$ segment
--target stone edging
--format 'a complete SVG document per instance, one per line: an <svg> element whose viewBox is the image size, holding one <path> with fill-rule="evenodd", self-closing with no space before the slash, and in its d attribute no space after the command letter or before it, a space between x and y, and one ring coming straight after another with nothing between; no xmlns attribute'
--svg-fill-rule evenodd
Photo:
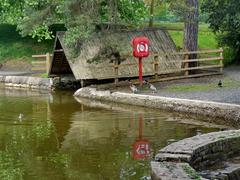
<svg viewBox="0 0 240 180"><path fill-rule="evenodd" d="M19 76L0 76L0 83L2 83L6 86L8 87L23 88L38 89L51 90L53 86L53 82L51 78L43 78L37 77Z"/></svg>
<svg viewBox="0 0 240 180"><path fill-rule="evenodd" d="M156 96L133 94L118 92L102 91L98 91L94 88L81 88L75 92L74 96L78 97L82 97L100 100L126 104L146 107L163 109L168 110L185 113L190 113L207 116L213 118L219 118L224 119L229 125L229 120L231 125L235 125L239 124L240 118L240 105L212 102L208 101L192 100L173 98L171 98Z"/></svg>
<svg viewBox="0 0 240 180"><path fill-rule="evenodd" d="M233 156L237 154L239 155L240 147L240 130L232 130L226 131L217 132L201 135L196 136L179 141L171 144L160 150L156 156L155 161L151 163L152 173L152 180L165 179L174 179L174 177L189 179L194 178L190 176L195 176L196 179L200 179L203 178L199 176L195 170L200 170L207 166L212 165ZM225 170L222 174L218 174L217 177L211 177L214 178L220 178L231 179L233 173L238 176L240 175L240 167L227 171Z"/></svg>

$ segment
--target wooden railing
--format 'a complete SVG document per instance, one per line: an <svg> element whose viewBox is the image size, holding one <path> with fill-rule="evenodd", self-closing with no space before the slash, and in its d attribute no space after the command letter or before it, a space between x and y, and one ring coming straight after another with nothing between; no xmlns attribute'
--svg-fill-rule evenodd
<svg viewBox="0 0 240 180"><path fill-rule="evenodd" d="M32 61L32 71L33 71L42 72L40 71L48 73L49 71L49 69L50 67L52 54L48 53L41 55L32 55L33 58L40 58L43 60L36 61Z"/></svg>
<svg viewBox="0 0 240 180"><path fill-rule="evenodd" d="M163 53L153 52L150 58L152 58L152 61L143 61L143 65L146 64L152 64L153 66L152 75L153 73L154 79L151 81L159 81L176 79L185 78L197 77L217 74L221 74L223 71L223 49L221 48L219 49L211 50L195 51L175 52ZM180 62L181 64L181 69L177 70L175 70L159 71L160 64L158 60L161 57L170 57L173 55L183 56L182 59L169 59L168 61L172 63L175 62ZM114 69L115 78L115 83L117 83L118 82L120 77L118 72L120 67L129 66L138 66L138 63L133 63L119 64L115 61L114 60L113 65L107 67L113 67ZM165 74L173 73L177 73L179 72L183 72L183 74L178 76L172 77L163 78L159 79L159 75L162 74L167 73ZM205 72L191 74L189 73L194 70L204 70ZM197 62L198 66L194 67L190 67L189 64L193 62ZM197 54L197 58L195 59L189 59L190 55L192 55L193 54ZM201 57L199 56L203 54L207 54L210 56L208 57ZM133 56L129 54L128 55L124 55L124 58L129 58ZM207 72L205 71L210 69L217 69L217 71L211 71ZM209 54L212 54L211 57ZM102 67L105 68L106 66ZM219 55L214 55L217 54ZM211 63L206 63L209 62Z"/></svg>
<svg viewBox="0 0 240 180"><path fill-rule="evenodd" d="M143 61L143 65L147 64L152 65L153 69L147 73L154 77L151 81L160 81L177 79L186 78L206 76L210 75L219 74L223 73L223 50L221 47L220 49L199 51L171 52L160 53L158 52L152 52L150 57L151 61ZM107 68L113 68L114 74L109 75L106 79L110 78L114 78L117 84L120 78L128 76L120 75L119 68L133 66L138 67L137 61L132 63L124 63L120 64L115 60L113 60L113 63L107 66L97 66L98 69L109 67ZM49 70L51 61L51 54L48 53L43 55L34 55L31 57L38 58L43 58L46 60L36 61L32 61L32 71L46 71L48 74ZM181 63L181 68L175 69L160 70L161 65L161 61L158 59L164 57L168 57L167 61L171 63ZM165 74L175 74L178 73L176 76L160 77L160 75ZM197 62L199 66L191 67L188 64L193 62ZM122 56L122 58L132 58L132 54L127 54ZM197 59L189 59L191 54L197 54ZM198 70L198 73L191 74L190 72L194 70ZM178 58L175 59L169 59L174 56ZM91 64L87 66L92 66Z"/></svg>

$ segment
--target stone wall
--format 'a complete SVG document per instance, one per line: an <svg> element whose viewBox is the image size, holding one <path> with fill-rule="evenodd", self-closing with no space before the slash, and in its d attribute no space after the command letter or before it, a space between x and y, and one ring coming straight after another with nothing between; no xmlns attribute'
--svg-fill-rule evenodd
<svg viewBox="0 0 240 180"><path fill-rule="evenodd" d="M217 164L230 158L240 155L240 130L231 130L229 131L224 131L195 136L190 138L185 139L169 145L159 151L155 158L155 162L152 162L151 166L152 168L152 179L174 179L173 175L182 177L188 175L188 179L191 179L193 175L196 177L201 178L196 171L201 171L212 165ZM240 166L237 167L219 172L212 177L209 177L209 174L206 174L207 178L215 179L238 179L240 176ZM185 165L182 164L185 163Z"/></svg>
<svg viewBox="0 0 240 180"><path fill-rule="evenodd" d="M52 79L48 78L33 77L23 76L0 76L0 83L2 83L6 86L8 87L23 88L38 89L42 89L51 90L53 88L53 84Z"/></svg>
<svg viewBox="0 0 240 180"><path fill-rule="evenodd" d="M191 100L172 98L163 97L146 95L134 94L124 93L118 92L102 91L98 91L93 88L82 88L77 91L73 94L77 97L82 97L94 99L102 101L107 101L126 104L147 107L152 108L156 108L168 110L185 113L191 114L203 115L207 117L214 118L219 118L224 120L225 125L230 125L235 126L239 125L240 117L240 105L236 105L223 103L209 102L207 101Z"/></svg>

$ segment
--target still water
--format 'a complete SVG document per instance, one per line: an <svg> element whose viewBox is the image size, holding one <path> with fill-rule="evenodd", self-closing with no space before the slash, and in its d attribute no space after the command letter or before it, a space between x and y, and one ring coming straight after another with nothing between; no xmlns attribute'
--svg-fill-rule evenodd
<svg viewBox="0 0 240 180"><path fill-rule="evenodd" d="M216 128L209 128L198 125L185 124L178 122L190 118L177 114L135 107L103 103L86 100L77 100L72 96L73 92L56 92L51 94L46 92L36 92L21 90L13 90L2 88L0 90L0 180L31 179L44 179L48 180L59 179L106 180L126 180L130 179L137 180L149 179L149 163L159 149L166 145L169 141L178 140L195 135L200 132L209 132L219 130Z"/></svg>

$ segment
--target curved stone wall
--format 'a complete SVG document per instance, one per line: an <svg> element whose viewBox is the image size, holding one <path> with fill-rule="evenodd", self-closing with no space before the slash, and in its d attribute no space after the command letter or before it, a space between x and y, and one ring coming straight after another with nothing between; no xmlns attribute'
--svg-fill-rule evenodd
<svg viewBox="0 0 240 180"><path fill-rule="evenodd" d="M185 177L186 175L190 180L194 175L197 179L201 178L196 171L201 171L212 165L220 163L221 161L225 161L229 158L240 155L240 130L232 130L228 131L224 131L195 136L190 138L185 139L169 145L159 151L155 158L155 162L152 162L152 179L175 179L171 176ZM240 166L233 167L234 168L218 172L219 173L210 178L213 179L217 178L222 179L238 179L240 176ZM209 178L209 175L205 175Z"/></svg>
<svg viewBox="0 0 240 180"><path fill-rule="evenodd" d="M40 89L52 90L53 84L52 79L48 78L33 77L23 76L0 76L0 83L6 84L4 85L10 87L23 88Z"/></svg>
<svg viewBox="0 0 240 180"><path fill-rule="evenodd" d="M227 125L238 126L240 122L240 105L229 104L204 101L194 100L190 100L174 98L170 98L157 96L134 94L118 92L102 91L98 91L93 88L82 88L75 92L74 96L78 97L82 97L104 101L108 101L113 102L127 104L152 108L156 108L168 110L190 114L191 113L199 115L203 115L207 117L214 118L219 118L224 120L224 124Z"/></svg>

